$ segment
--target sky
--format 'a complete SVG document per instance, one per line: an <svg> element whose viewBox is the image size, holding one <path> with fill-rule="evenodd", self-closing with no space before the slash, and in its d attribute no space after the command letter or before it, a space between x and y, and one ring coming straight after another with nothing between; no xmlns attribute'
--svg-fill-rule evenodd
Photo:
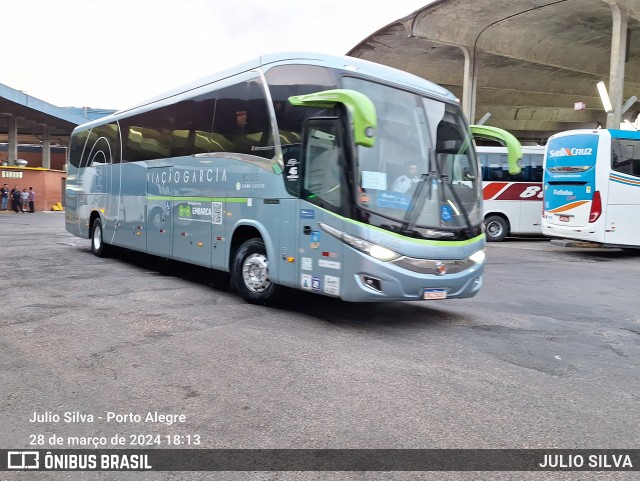
<svg viewBox="0 0 640 481"><path fill-rule="evenodd" d="M101 109L121 109L194 80L270 52L303 50L334 54L344 54L374 32L430 3L433 0L394 0L381 3L368 0L172 0L11 0L2 3L2 54L0 58L0 83L59 107L85 107Z"/></svg>

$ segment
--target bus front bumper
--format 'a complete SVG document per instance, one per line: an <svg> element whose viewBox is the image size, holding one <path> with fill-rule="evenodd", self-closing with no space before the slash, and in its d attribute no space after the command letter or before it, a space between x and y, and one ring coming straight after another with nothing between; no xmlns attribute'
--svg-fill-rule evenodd
<svg viewBox="0 0 640 481"><path fill-rule="evenodd" d="M418 273L403 269L391 263L380 262L363 254L353 270L346 274L352 279L346 279L340 296L343 300L360 302L403 301L412 301L469 298L475 296L482 286L482 278L484 262L473 265L459 272L448 274L438 275ZM444 264L455 261L442 260Z"/></svg>

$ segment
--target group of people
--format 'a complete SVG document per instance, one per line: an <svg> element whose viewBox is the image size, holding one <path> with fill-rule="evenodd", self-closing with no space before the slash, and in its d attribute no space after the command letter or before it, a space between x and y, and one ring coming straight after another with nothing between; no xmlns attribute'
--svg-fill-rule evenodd
<svg viewBox="0 0 640 481"><path fill-rule="evenodd" d="M11 209L17 213L22 212L22 213L26 212L35 213L35 192L31 186L28 191L25 187L21 192L17 185L9 191L8 184L5 183L0 189L1 211L7 211L8 209L9 199L11 202Z"/></svg>

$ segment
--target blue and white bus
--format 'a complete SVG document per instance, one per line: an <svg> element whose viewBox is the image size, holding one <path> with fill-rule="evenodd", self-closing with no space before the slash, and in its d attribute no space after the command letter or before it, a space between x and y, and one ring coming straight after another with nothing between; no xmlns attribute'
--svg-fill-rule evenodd
<svg viewBox="0 0 640 481"><path fill-rule="evenodd" d="M66 190L66 229L77 236L91 239L91 251L100 257L116 246L229 272L237 293L249 302L268 303L286 286L352 301L421 300L472 297L481 288L485 245L482 210L482 184L472 138L458 100L446 89L407 73L359 59L306 53L289 53L264 56L76 128L72 134ZM394 179L403 174L409 163L419 172L404 192L393 191Z"/></svg>
<svg viewBox="0 0 640 481"><path fill-rule="evenodd" d="M619 247L640 247L640 132L635 131L598 129L594 130L576 130L559 133L549 138L545 159L543 186L544 195L543 200L542 233L551 237L584 242L586 244Z"/></svg>

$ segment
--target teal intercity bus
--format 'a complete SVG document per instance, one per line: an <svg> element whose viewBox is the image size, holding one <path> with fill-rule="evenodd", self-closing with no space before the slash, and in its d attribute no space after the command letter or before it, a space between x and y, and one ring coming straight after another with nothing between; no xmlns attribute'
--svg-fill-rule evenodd
<svg viewBox="0 0 640 481"><path fill-rule="evenodd" d="M471 132L455 96L442 87L408 73L355 58L305 53L269 54L76 128L72 134L66 190L66 227L72 234L91 239L91 251L100 257L116 246L229 272L236 291L249 302L268 303L286 286L352 301L428 300L472 297L481 288L485 245L482 208L482 183ZM409 166L415 173L403 191L394 190L394 180L404 174ZM489 134L501 138L499 128Z"/></svg>

